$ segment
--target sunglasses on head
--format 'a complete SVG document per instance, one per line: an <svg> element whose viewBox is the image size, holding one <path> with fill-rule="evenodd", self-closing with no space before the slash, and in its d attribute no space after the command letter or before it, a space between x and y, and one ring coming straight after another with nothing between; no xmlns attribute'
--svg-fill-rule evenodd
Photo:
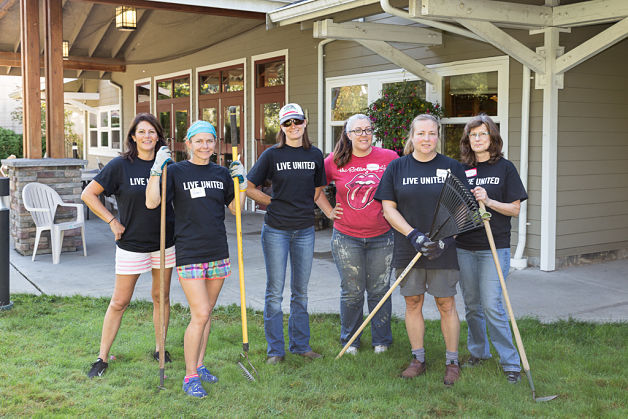
<svg viewBox="0 0 628 419"><path fill-rule="evenodd" d="M291 119L284 121L281 125L284 127L289 127L293 124L297 125L302 125L304 122L304 120L296 119Z"/></svg>

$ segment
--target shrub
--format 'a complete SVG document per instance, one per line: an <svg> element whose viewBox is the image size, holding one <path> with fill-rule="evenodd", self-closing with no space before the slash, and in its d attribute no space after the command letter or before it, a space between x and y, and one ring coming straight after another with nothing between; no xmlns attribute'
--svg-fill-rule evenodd
<svg viewBox="0 0 628 419"><path fill-rule="evenodd" d="M10 130L0 127L0 159L4 159L13 154L19 158L23 156L23 146L22 135L16 133Z"/></svg>
<svg viewBox="0 0 628 419"><path fill-rule="evenodd" d="M439 104L435 104L424 99L423 85L416 82L405 82L391 84L383 89L381 98L372 103L364 113L370 117L375 135L381 142L383 148L392 149L401 154L413 119L419 114L428 113L440 118L443 114L443 109Z"/></svg>

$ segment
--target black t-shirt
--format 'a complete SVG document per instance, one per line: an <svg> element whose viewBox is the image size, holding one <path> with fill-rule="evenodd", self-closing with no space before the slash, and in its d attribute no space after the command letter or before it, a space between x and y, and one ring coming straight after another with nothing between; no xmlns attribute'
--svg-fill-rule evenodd
<svg viewBox="0 0 628 419"><path fill-rule="evenodd" d="M123 235L116 243L119 248L129 251L145 253L160 250L160 206L154 209L148 209L145 204L146 199L145 192L153 162L135 158L132 162L119 156L111 160L93 179L103 187L105 196L115 195L118 207L120 223L126 228ZM171 204L168 204L166 210L166 247L173 246L174 216Z"/></svg>
<svg viewBox="0 0 628 419"><path fill-rule="evenodd" d="M234 198L234 185L227 168L218 165L211 162L207 165L196 165L187 160L168 166L167 177L167 197L172 200L175 211L175 228L176 262L177 266L215 261L228 258L229 255L225 225L225 206L229 205Z"/></svg>
<svg viewBox="0 0 628 419"><path fill-rule="evenodd" d="M518 200L523 201L528 198L527 194L516 169L512 162L501 157L496 163L490 164L486 162L478 163L474 169L469 167L466 172L468 181L471 187L481 186L486 190L489 198L506 203L510 203ZM491 230L494 237L496 248L510 248L511 217L487 208L492 215L490 221ZM468 250L489 250L490 246L484 228L460 234L456 239L457 247Z"/></svg>
<svg viewBox="0 0 628 419"><path fill-rule="evenodd" d="M307 150L302 147L292 147L285 145L280 148L274 146L264 151L248 174L247 179L259 186L267 179L272 182L272 192L271 201L266 210L265 223L274 228L282 230L292 230L303 229L314 225L314 198L315 188L326 184L323 154L318 148L313 146Z"/></svg>
<svg viewBox="0 0 628 419"><path fill-rule="evenodd" d="M429 234L437 204L445 178L437 176L437 169L451 169L452 174L466 184L465 179L464 166L455 160L440 154L428 162L419 162L410 154L390 162L384 173L374 198L381 201L385 200L394 201L397 205L397 209L409 224L425 234ZM407 238L394 229L395 236L392 267L404 269L417 253ZM415 267L427 269L458 269L457 259L455 246L451 246L438 258L431 261L424 257L419 259Z"/></svg>

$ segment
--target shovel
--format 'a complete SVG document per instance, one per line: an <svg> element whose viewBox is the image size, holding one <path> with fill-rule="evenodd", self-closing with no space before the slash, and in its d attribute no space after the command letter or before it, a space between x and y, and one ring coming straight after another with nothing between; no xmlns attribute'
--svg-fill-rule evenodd
<svg viewBox="0 0 628 419"><path fill-rule="evenodd" d="M482 214L482 218L493 257L500 282L504 299L510 319L515 338L525 373L532 391L532 396L535 402L544 402L552 400L558 397L558 395L540 397L536 397L535 387L532 378L530 368L519 331L509 298L505 282L499 260L497 255L496 248L490 225L490 219L491 215L486 210L483 202L479 202L480 209Z"/></svg>
<svg viewBox="0 0 628 419"><path fill-rule="evenodd" d="M237 363L246 378L251 381L256 381L255 376L257 376L257 371L248 358L249 345L248 337L246 305L243 260L242 237L241 214L240 189L239 178L233 178L234 184L234 194L236 218L236 228L238 259L239 279L241 306L241 317L243 341L243 351L240 355L240 359ZM229 110L231 134L232 156L233 160L239 159L238 150L238 144L239 132L237 122L237 114L235 106L231 106ZM243 364L247 363L251 371Z"/></svg>

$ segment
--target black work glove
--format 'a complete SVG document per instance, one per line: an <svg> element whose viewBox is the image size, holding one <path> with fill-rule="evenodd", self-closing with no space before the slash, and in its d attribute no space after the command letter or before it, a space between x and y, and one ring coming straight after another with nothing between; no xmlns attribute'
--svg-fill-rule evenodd
<svg viewBox="0 0 628 419"><path fill-rule="evenodd" d="M412 245L415 249L417 252L421 252L421 249L423 245L426 241L429 241L429 238L423 233L416 229L413 229L406 237L409 239Z"/></svg>
<svg viewBox="0 0 628 419"><path fill-rule="evenodd" d="M432 241L428 237L428 239L423 245L420 250L422 254L430 260L436 259L442 255L454 242L454 237L448 237L443 239L436 242Z"/></svg>

